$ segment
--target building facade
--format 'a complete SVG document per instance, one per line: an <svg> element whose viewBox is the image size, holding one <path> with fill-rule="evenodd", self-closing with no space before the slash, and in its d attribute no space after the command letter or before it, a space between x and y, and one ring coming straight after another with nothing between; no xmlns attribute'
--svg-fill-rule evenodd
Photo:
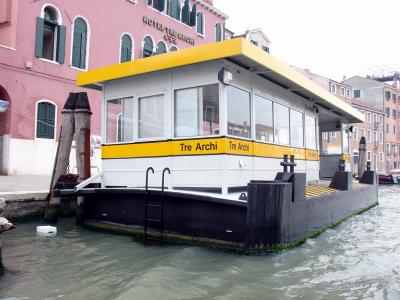
<svg viewBox="0 0 400 300"><path fill-rule="evenodd" d="M380 171L390 170L390 163L387 163L386 147L384 141L386 137L385 133L387 121L385 123L385 114L382 106L376 105L379 103L368 99L377 92L369 93L362 93L357 89L353 89L353 87L348 81L340 82L324 77L307 70L297 69L303 74L340 99L350 104L361 112L365 117L365 123L351 124L352 130L349 135L350 137L350 152L352 156L352 171L356 174L358 169L359 147L360 139L364 136L366 140L367 154L366 160L370 162L373 170ZM326 151L326 154L336 154L341 152L340 145L342 136L340 131L323 132L321 144L323 151ZM389 147L391 151L393 147Z"/></svg>
<svg viewBox="0 0 400 300"><path fill-rule="evenodd" d="M372 107L379 111L384 112L383 125L384 163L384 168L386 172L400 167L399 147L399 110L400 90L395 87L395 85L385 83L369 78L364 78L359 76L355 76L345 81L346 84L352 86L354 93L354 99L355 99Z"/></svg>
<svg viewBox="0 0 400 300"><path fill-rule="evenodd" d="M100 135L100 92L75 87L75 78L78 73L103 66L123 62L207 43L223 40L226 15L214 7L212 0L126 0L108 1L88 0L79 2L62 0L42 1L2 0L0 4L0 100L7 101L8 105L7 111L0 114L0 174L51 174L60 127L61 110L69 92L88 92L92 112L92 134Z"/></svg>

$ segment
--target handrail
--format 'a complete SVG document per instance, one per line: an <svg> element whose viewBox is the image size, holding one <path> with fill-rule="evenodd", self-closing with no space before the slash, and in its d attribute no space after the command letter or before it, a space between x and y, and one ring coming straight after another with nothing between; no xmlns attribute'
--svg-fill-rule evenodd
<svg viewBox="0 0 400 300"><path fill-rule="evenodd" d="M148 183L149 171L151 171L154 175L154 169L151 167L149 167L146 171L146 182L145 189L147 193L148 191Z"/></svg>
<svg viewBox="0 0 400 300"><path fill-rule="evenodd" d="M77 192L81 190L87 186L88 185L96 181L97 179L102 177L103 173L104 172L101 172L87 179L76 186L75 185L74 191Z"/></svg>

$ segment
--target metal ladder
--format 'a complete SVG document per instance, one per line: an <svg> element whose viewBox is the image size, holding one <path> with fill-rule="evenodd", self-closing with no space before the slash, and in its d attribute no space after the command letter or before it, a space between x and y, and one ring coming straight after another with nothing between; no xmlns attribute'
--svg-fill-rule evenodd
<svg viewBox="0 0 400 300"><path fill-rule="evenodd" d="M144 243L147 244L149 239L148 232L148 228L155 229L159 229L159 234L158 238L160 246L163 242L164 224L164 199L165 191L164 193L165 185L164 187L165 177L165 172L171 173L170 168L164 168L162 175L162 184L161 197L159 202L150 202L150 199L148 187L148 177L150 170L154 175L154 169L151 167L149 167L146 172L146 185L145 192L146 190L145 201L144 228ZM150 209L150 214L148 213Z"/></svg>

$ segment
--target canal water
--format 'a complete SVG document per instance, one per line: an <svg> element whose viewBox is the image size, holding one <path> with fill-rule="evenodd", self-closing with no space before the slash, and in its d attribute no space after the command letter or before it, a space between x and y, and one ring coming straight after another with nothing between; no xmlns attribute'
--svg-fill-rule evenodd
<svg viewBox="0 0 400 300"><path fill-rule="evenodd" d="M9 270L0 280L0 299L213 299L400 299L400 187L381 187L380 192L380 205L365 213L349 220L294 249L259 257L239 256L197 247L172 246L168 247L145 247L132 241L130 237L93 232L75 226L72 221L63 221L59 224L57 237L52 238L36 237L35 232L36 223L19 224L18 229L3 236L3 251L5 264Z"/></svg>

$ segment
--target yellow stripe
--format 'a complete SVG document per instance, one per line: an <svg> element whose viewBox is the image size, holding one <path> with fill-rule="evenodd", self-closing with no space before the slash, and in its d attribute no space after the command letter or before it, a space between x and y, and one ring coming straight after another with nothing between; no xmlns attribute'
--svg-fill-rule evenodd
<svg viewBox="0 0 400 300"><path fill-rule="evenodd" d="M284 154L291 155L295 155L295 159L319 161L319 154L317 150L308 150L276 145L259 143L258 142L222 137L220 138L180 140L140 143L117 145L107 145L102 147L102 159L109 159L137 158L154 157L180 156L191 155L215 155L222 154L239 155L263 157L282 158Z"/></svg>

